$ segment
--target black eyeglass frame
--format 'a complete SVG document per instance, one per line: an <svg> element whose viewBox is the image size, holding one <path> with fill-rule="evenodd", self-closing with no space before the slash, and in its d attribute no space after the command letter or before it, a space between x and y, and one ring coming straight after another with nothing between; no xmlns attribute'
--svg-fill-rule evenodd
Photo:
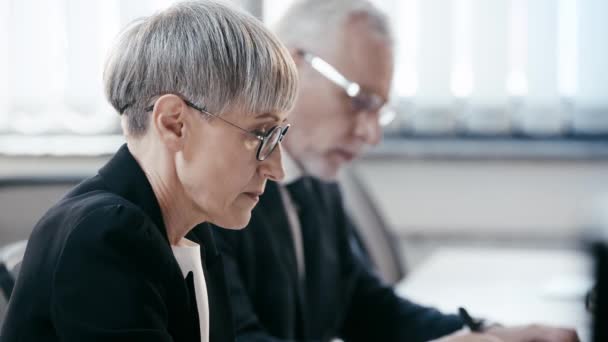
<svg viewBox="0 0 608 342"><path fill-rule="evenodd" d="M217 118L233 127L238 129L259 141L257 150L256 151L256 159L259 161L263 161L274 152L275 148L282 142L291 125L287 124L284 126L277 125L272 127L264 136L260 135L239 126L230 121L225 119L218 115L207 111L205 107L201 107L188 100L182 96L177 94L174 94L182 99L186 105L204 114ZM270 139L277 129L281 131L277 141L265 155L261 154L264 144L268 143ZM154 105L153 104L143 109L147 112L153 111Z"/></svg>

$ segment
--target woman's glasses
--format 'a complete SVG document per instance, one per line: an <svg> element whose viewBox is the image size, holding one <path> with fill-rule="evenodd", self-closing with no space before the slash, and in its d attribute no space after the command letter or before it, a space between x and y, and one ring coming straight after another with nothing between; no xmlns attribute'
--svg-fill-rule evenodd
<svg viewBox="0 0 608 342"><path fill-rule="evenodd" d="M212 116L242 131L248 135L258 140L258 147L256 153L256 159L259 161L264 161L275 149L285 136L290 126L289 124L282 126L275 126L269 130L266 134L262 135L252 131L247 130L225 119L218 115L211 113L204 108L196 105L190 101L180 96L185 103L190 107L204 114ZM154 104L144 109L148 112L153 110Z"/></svg>

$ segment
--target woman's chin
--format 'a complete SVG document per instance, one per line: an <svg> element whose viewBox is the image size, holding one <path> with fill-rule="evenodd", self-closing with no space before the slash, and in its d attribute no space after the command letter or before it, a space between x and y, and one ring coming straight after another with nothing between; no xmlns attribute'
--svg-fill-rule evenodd
<svg viewBox="0 0 608 342"><path fill-rule="evenodd" d="M214 220L216 222L210 222L215 225L225 229L236 230L241 230L247 226L251 218L251 210L247 210L246 212L235 213L229 217L221 218Z"/></svg>

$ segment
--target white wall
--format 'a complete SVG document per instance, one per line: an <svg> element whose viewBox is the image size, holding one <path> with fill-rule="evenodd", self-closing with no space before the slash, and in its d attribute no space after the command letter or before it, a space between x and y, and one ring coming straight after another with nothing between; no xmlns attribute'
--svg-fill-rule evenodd
<svg viewBox="0 0 608 342"><path fill-rule="evenodd" d="M379 203L389 222L400 236L425 235L447 236L470 235L497 237L545 236L555 238L576 236L580 229L581 214L593 198L603 193L608 194L608 161L534 161L426 160L422 159L406 160L363 160L356 165L358 171L368 184L373 196Z"/></svg>
<svg viewBox="0 0 608 342"><path fill-rule="evenodd" d="M359 173L367 183L373 196L389 223L399 236L461 237L465 236L488 237L536 237L567 238L577 234L579 229L579 212L596 196L602 193L608 194L608 161L496 161L468 160L375 158L362 160L355 165ZM0 189L0 245L18 238L25 238L39 217L66 189L59 187L53 187L37 192L33 189L17 192L10 189ZM72 174L92 174L104 163L106 158L16 158L0 157L0 177L51 174L59 175Z"/></svg>

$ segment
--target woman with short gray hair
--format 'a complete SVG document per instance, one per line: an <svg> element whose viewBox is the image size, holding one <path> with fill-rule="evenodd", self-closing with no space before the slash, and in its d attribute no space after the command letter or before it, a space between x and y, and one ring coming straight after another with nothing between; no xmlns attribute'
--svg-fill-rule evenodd
<svg viewBox="0 0 608 342"><path fill-rule="evenodd" d="M211 223L229 229L240 229L247 224L268 180L283 179L280 143L287 132L286 115L293 104L297 85L297 72L287 50L253 17L220 3L208 1L180 3L149 17L133 23L123 32L108 57L104 73L105 91L109 102L122 116L122 126L127 142L96 175L77 186L43 216L32 233L0 336L1 342L24 341L233 341L234 336L221 259L207 225Z"/></svg>

